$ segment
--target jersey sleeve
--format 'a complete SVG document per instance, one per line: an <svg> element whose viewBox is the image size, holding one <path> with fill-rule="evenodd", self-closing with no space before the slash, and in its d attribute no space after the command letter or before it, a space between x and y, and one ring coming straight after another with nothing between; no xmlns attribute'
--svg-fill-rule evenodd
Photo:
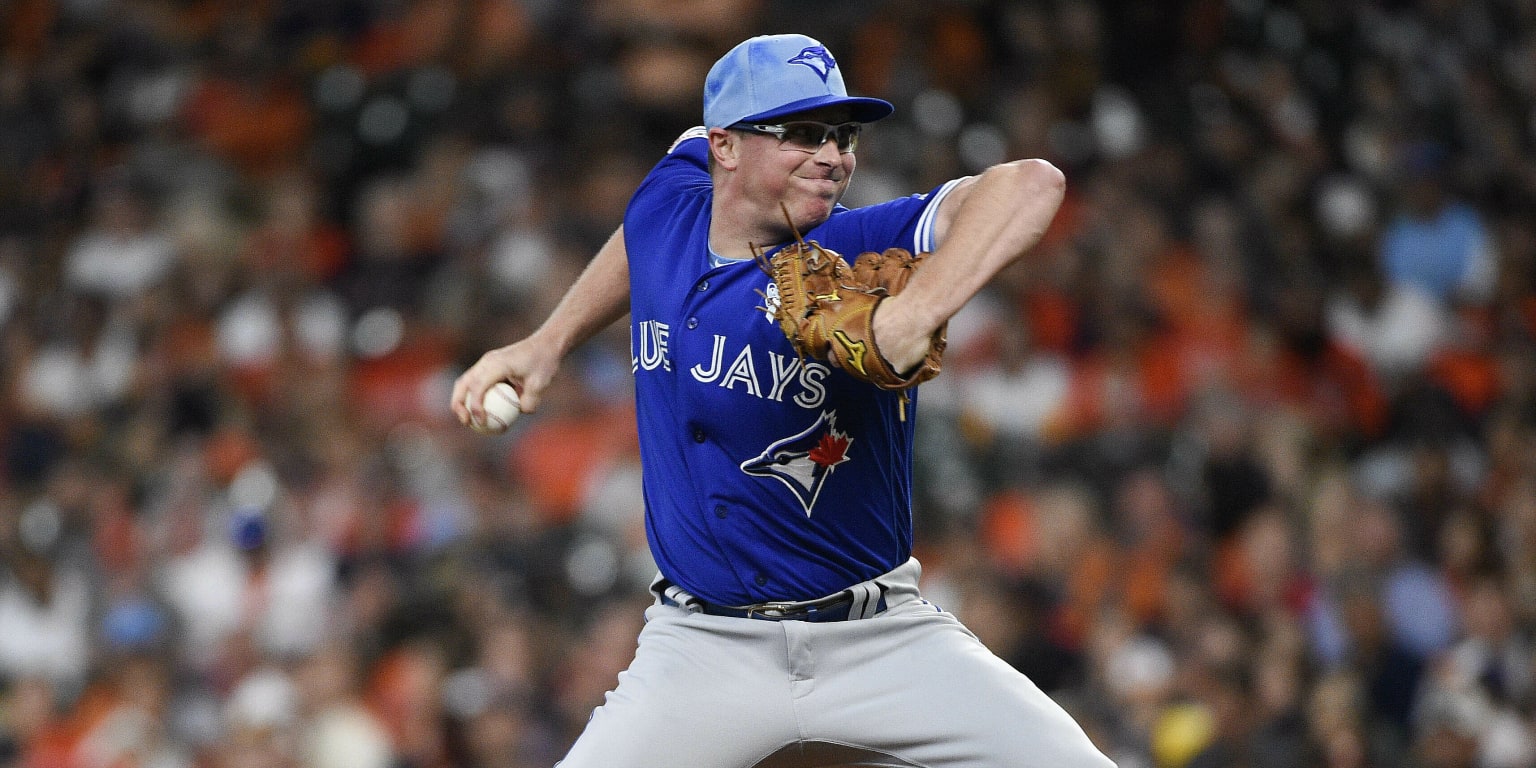
<svg viewBox="0 0 1536 768"><path fill-rule="evenodd" d="M686 155L707 153L707 144L708 130L703 126L694 126L680 135L667 150L667 154L671 155L681 150ZM706 143L702 144L688 141L692 139L704 139Z"/></svg>
<svg viewBox="0 0 1536 768"><path fill-rule="evenodd" d="M699 126L690 129L679 136L668 149L665 155L653 168L637 189L636 196L640 196L650 187L658 185L706 186L710 184L707 161L708 146L706 129Z"/></svg>
<svg viewBox="0 0 1536 768"><path fill-rule="evenodd" d="M678 193L708 193L711 184L707 164L708 145L706 128L699 126L690 129L679 136L636 189L631 198L625 220L626 231L644 227L645 222L654 220L668 206L675 204Z"/></svg>
<svg viewBox="0 0 1536 768"><path fill-rule="evenodd" d="M903 247L915 253L932 252L938 245L935 231L939 208L945 198L964 178L952 180L925 193L913 195L857 209L841 209L831 218L808 235L808 239L815 239L849 258L866 251L882 251L890 247Z"/></svg>
<svg viewBox="0 0 1536 768"><path fill-rule="evenodd" d="M947 182L929 193L927 203L918 219L913 235L913 246L911 250L915 253L933 252L938 246L937 237L935 232L938 212L943 201L952 190L969 177L962 177Z"/></svg>

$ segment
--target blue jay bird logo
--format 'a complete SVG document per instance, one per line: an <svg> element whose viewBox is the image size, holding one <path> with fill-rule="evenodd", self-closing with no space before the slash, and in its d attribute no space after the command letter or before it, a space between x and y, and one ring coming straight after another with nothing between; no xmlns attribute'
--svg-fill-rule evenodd
<svg viewBox="0 0 1536 768"><path fill-rule="evenodd" d="M830 53L822 46L812 46L804 49L785 63L800 64L806 66L816 72L824 84L828 79L830 72L838 66Z"/></svg>
<svg viewBox="0 0 1536 768"><path fill-rule="evenodd" d="M809 518L824 484L836 467L849 459L847 453L853 439L836 428L836 412L824 411L807 429L793 436L776 441L758 456L741 464L740 469L748 475L774 478L782 482L797 496Z"/></svg>

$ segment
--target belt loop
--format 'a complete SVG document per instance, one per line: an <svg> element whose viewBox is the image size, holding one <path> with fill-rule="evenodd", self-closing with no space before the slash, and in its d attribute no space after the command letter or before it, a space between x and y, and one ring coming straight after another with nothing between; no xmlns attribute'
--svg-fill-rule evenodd
<svg viewBox="0 0 1536 768"><path fill-rule="evenodd" d="M668 585L664 592L665 596L687 610L695 613L700 611L700 601L695 597L681 588L675 585Z"/></svg>
<svg viewBox="0 0 1536 768"><path fill-rule="evenodd" d="M651 591L665 604L671 604L693 613L700 613L704 608L701 600L664 577L658 573L651 586Z"/></svg>
<svg viewBox="0 0 1536 768"><path fill-rule="evenodd" d="M858 620L872 618L880 609L880 601L885 591L885 587L877 582L871 581L858 584L850 588L852 599L848 615L849 619Z"/></svg>

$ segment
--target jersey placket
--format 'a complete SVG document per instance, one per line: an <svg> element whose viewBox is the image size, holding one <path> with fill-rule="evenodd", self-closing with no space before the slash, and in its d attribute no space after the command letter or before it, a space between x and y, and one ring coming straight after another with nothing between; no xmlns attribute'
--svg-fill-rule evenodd
<svg viewBox="0 0 1536 768"><path fill-rule="evenodd" d="M681 332L675 337L673 384L679 408L685 455L689 456L688 480L694 484L701 527L708 532L715 550L725 555L736 578L744 585L752 582L753 574L743 573L721 542L731 540L732 507L707 489L717 486L720 455L724 450L716 433L719 427L707 386L695 380L692 368L710 361L715 343L716 323L707 322L706 303L719 300L719 282L710 282L722 272L717 268L707 271L695 280L683 296L676 318L680 321Z"/></svg>

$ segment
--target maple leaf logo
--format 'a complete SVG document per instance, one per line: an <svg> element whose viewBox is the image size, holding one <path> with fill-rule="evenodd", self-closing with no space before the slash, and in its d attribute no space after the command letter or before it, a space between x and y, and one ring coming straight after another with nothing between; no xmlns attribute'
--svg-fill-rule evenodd
<svg viewBox="0 0 1536 768"><path fill-rule="evenodd" d="M847 460L846 453L849 444L849 440L846 435L836 432L831 432L823 435L818 443L809 453L809 459L816 464L825 467L830 468Z"/></svg>

